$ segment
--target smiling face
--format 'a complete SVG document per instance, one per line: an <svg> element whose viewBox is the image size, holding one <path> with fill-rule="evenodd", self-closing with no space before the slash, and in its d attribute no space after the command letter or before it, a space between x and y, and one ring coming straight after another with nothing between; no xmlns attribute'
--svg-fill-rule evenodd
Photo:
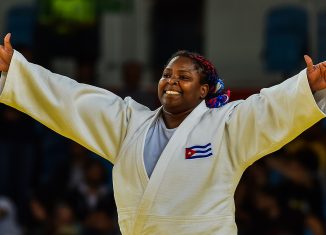
<svg viewBox="0 0 326 235"><path fill-rule="evenodd" d="M208 84L201 84L201 74L197 68L191 58L180 56L176 56L178 57L173 58L165 68L162 77L159 82L158 87L158 96L161 103L164 111L173 114L177 114L185 112L190 112L204 99L207 94L208 90Z"/></svg>

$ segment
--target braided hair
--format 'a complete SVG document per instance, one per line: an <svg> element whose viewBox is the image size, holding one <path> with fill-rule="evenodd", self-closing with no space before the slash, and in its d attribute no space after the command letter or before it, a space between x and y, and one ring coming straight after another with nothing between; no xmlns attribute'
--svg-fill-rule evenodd
<svg viewBox="0 0 326 235"><path fill-rule="evenodd" d="M174 58L178 56L186 57L192 59L196 68L202 76L200 83L203 84L208 84L209 88L208 94L205 98L206 106L210 108L218 108L228 103L230 95L230 91L224 91L224 84L222 80L218 75L216 70L213 64L207 59L201 55L197 53L191 52L185 50L181 50L173 54L168 61L169 62Z"/></svg>

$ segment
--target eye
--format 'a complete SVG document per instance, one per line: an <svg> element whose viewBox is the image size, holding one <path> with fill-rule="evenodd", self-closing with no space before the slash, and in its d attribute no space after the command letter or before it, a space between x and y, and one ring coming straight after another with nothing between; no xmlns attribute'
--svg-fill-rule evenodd
<svg viewBox="0 0 326 235"><path fill-rule="evenodd" d="M179 78L181 80L189 80L190 78L189 77L184 75L180 75Z"/></svg>
<svg viewBox="0 0 326 235"><path fill-rule="evenodd" d="M163 78L170 78L171 76L171 74L167 72L164 72L162 75Z"/></svg>

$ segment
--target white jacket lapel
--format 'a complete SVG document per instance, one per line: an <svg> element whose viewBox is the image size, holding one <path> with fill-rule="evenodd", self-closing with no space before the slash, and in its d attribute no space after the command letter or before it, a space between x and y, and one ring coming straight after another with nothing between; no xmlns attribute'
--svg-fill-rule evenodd
<svg viewBox="0 0 326 235"><path fill-rule="evenodd" d="M174 152L183 145L182 140L185 144L186 139L181 137L187 136L194 126L199 120L203 113L208 109L206 106L205 101L202 101L188 116L180 125L175 132L171 138L167 145L163 151L149 180L142 199L139 205L133 230L135 235L137 234L141 234L141 231L146 218L144 215L148 213L154 201L160 187L160 182L164 179L165 173L171 160L174 156ZM143 174L147 174L143 165ZM142 162L143 160L143 154L142 157ZM158 118L158 116L155 117Z"/></svg>

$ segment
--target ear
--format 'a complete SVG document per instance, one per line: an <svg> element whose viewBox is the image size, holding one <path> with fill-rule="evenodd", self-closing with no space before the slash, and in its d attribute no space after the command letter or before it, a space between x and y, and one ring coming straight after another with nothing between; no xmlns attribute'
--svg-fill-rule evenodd
<svg viewBox="0 0 326 235"><path fill-rule="evenodd" d="M209 85L207 84L203 84L202 86L201 84L200 91L200 97L201 99L205 99L206 95L207 96L209 89Z"/></svg>

